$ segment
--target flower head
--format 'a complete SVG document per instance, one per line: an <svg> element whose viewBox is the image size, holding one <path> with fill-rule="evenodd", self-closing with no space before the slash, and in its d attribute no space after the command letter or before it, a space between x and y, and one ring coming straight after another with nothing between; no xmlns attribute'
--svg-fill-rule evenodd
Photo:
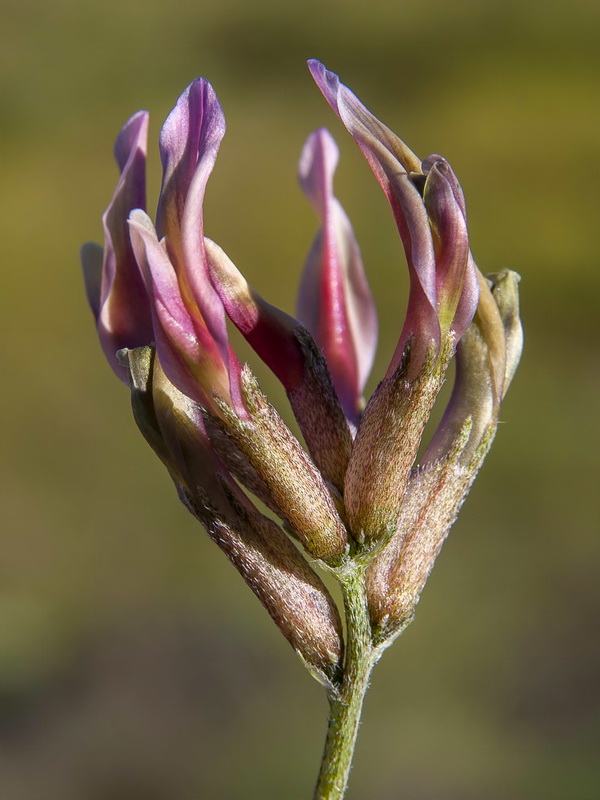
<svg viewBox="0 0 600 800"><path fill-rule="evenodd" d="M138 112L123 126L115 150L121 178L104 216L104 249L87 244L82 251L86 287L102 346L115 373L129 383L134 414L140 430L167 467L182 500L235 565L309 667L334 690L343 652L341 624L332 597L289 536L298 540L308 555L339 575L368 566L366 592L374 642L385 642L407 623L443 541L493 439L501 403L518 363L522 344L515 273L504 271L483 279L470 252L464 195L449 163L439 154L421 160L388 128L377 119L333 73L313 59L308 65L323 95L358 144L388 200L402 240L410 276L407 313L388 369L365 406L362 395L374 360L377 341L377 315L352 226L332 188L339 152L330 134L322 128L309 135L299 161L299 184L318 215L318 227L300 282L297 319L271 305L250 284L221 247L205 235L203 210L207 186L225 130L224 114L212 86L200 77L186 88L160 131L163 176L155 225L145 210L146 112ZM248 365L241 365L228 340L228 319L282 383L304 438L304 448L266 399ZM423 432L451 361L456 353L456 382L447 410L421 458ZM257 510L253 497L263 501L283 527Z"/></svg>

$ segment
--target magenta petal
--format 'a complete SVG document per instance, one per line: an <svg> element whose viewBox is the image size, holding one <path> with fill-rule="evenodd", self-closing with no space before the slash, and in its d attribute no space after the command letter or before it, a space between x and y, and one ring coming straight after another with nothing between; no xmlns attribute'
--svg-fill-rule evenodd
<svg viewBox="0 0 600 800"><path fill-rule="evenodd" d="M225 132L225 119L214 89L205 79L200 78L193 81L183 92L164 123L160 135L160 149L163 172L160 200L157 215L157 232L160 237L165 236L178 240L187 198L199 167L202 175L199 182L205 186L214 165L219 147ZM196 203L199 212L200 228L196 238L201 242L202 230L202 192Z"/></svg>
<svg viewBox="0 0 600 800"><path fill-rule="evenodd" d="M440 328L437 312L436 262L434 246L429 221L421 196L406 173L398 173L394 181L394 203L398 211L395 215L402 236L410 275L410 288L406 317L399 341L385 376L390 377L401 363L406 346L411 342L411 351L409 377L414 377L423 364L431 347L439 348Z"/></svg>
<svg viewBox="0 0 600 800"><path fill-rule="evenodd" d="M112 199L103 216L105 243L97 321L100 340L108 360L118 377L127 382L127 372L116 359L116 351L124 347L133 348L147 344L152 340L151 314L145 288L130 243L127 219L132 208L145 208L145 167L148 119L148 112L137 112L124 126L116 141L115 155L122 173Z"/></svg>
<svg viewBox="0 0 600 800"><path fill-rule="evenodd" d="M333 177L338 159L338 150L330 134L321 128L309 137L304 147L300 161L299 172L300 183L321 218L322 226L314 242L303 273L298 302L299 317L313 334L317 343L324 353L338 395L349 419L356 423L363 389L373 362L377 341L377 318L373 299L366 279L358 246L349 220L333 193Z"/></svg>

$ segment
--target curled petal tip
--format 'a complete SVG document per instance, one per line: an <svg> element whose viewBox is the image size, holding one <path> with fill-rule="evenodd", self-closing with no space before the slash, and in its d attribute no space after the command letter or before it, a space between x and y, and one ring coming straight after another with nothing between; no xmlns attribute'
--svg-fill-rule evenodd
<svg viewBox="0 0 600 800"><path fill-rule="evenodd" d="M129 160L135 153L136 149L140 149L145 157L147 146L147 137L149 122L149 112L141 110L137 112L126 122L115 143L114 151L114 155L121 172L125 171Z"/></svg>
<svg viewBox="0 0 600 800"><path fill-rule="evenodd" d="M350 89L341 82L337 74L329 70L319 61L312 59L308 63L312 75L327 102L338 115L349 132L359 145L382 186L400 168L404 171L422 173L421 160L386 126L362 103Z"/></svg>
<svg viewBox="0 0 600 800"><path fill-rule="evenodd" d="M186 204L199 211L200 229L197 233L197 241L202 237L201 211L206 183L214 165L219 147L225 132L225 118L216 94L210 83L202 78L197 78L185 89L167 118L160 132L160 151L163 168L163 177L157 217L157 229L160 235L170 235L175 248L183 234L180 229Z"/></svg>

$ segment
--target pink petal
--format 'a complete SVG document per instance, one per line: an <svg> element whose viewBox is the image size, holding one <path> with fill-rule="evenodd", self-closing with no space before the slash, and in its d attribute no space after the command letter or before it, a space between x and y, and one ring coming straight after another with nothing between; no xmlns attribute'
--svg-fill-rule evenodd
<svg viewBox="0 0 600 800"><path fill-rule="evenodd" d="M377 321L375 308L365 275L359 249L349 220L333 193L333 177L338 158L338 150L330 134L323 128L311 135L304 146L299 169L300 183L321 218L322 226L315 240L306 264L301 284L298 305L299 317L314 335L326 358L336 390L347 416L357 423L362 391L373 362L377 340Z"/></svg>

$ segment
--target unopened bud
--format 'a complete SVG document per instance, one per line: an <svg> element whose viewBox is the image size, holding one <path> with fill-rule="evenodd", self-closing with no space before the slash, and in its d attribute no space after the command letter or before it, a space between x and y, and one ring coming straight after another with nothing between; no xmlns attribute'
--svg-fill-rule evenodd
<svg viewBox="0 0 600 800"><path fill-rule="evenodd" d="M504 328L506 357L503 396L506 394L519 363L523 347L523 330L519 312L519 300L518 285L520 281L520 276L516 271L504 270L487 276L491 284L491 291L498 308Z"/></svg>
<svg viewBox="0 0 600 800"><path fill-rule="evenodd" d="M517 275L508 271L486 279L481 276L479 304L475 318L458 345L455 383L448 407L418 467L412 471L404 495L396 531L386 546L369 567L367 580L370 612L377 641L384 641L401 631L411 620L425 583L447 535L491 445L496 430L500 403L517 366L522 347L522 331L518 313Z"/></svg>
<svg viewBox="0 0 600 800"><path fill-rule="evenodd" d="M299 551L277 525L265 516L230 497L233 515L206 513L210 503L209 499L188 498L188 507L206 527L210 536L220 547L267 610L281 631L314 676L331 689L339 678L342 649L342 627L337 607L323 583Z"/></svg>
<svg viewBox="0 0 600 800"><path fill-rule="evenodd" d="M342 628L337 607L323 583L302 555L276 523L259 513L231 478L212 447L204 427L201 409L172 385L162 370L152 347L120 352L120 362L129 369L135 418L144 436L164 462L177 486L179 495L186 506L202 523L210 535L237 569L311 672L322 682L331 687L337 681L342 650Z"/></svg>

